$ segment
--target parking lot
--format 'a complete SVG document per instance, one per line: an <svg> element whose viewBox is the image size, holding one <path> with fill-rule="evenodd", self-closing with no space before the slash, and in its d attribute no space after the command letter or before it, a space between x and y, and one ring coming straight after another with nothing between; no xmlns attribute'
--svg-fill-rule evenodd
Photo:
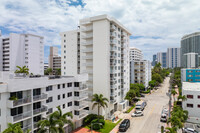
<svg viewBox="0 0 200 133"><path fill-rule="evenodd" d="M200 123L199 125L197 124L189 123L185 123L184 127L186 128L190 128L194 129L198 132L200 132Z"/></svg>

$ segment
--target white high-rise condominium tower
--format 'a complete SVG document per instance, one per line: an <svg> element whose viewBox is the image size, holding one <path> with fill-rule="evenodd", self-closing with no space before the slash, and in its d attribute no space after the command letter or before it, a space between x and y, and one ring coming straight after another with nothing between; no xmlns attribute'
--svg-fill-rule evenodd
<svg viewBox="0 0 200 133"><path fill-rule="evenodd" d="M167 67L170 68L180 67L181 63L180 65L180 59L181 61L180 56L180 48L168 48L167 51Z"/></svg>
<svg viewBox="0 0 200 133"><path fill-rule="evenodd" d="M16 66L21 66L19 67L26 66L29 68L29 73L38 74L43 75L44 71L44 52L43 37L31 34L18 34L12 33L8 36L10 37L0 39L1 40L0 47L0 71L14 71L16 70Z"/></svg>
<svg viewBox="0 0 200 133"><path fill-rule="evenodd" d="M133 47L130 47L130 61L141 60L143 59L143 54L141 50L137 48Z"/></svg>
<svg viewBox="0 0 200 133"><path fill-rule="evenodd" d="M72 31L64 32L60 34L62 39L62 49L61 53L62 57L62 75L76 75L80 72L81 73L89 73L89 79L87 83L89 92L89 99L91 99L94 93L101 94L109 100L108 108L99 112L107 118L112 118L115 111L120 110L126 110L128 103L124 98L126 93L129 89L130 78L129 77L129 37L131 34L123 25L113 18L106 15L101 15L80 20L80 29ZM95 112L96 114L97 110L92 110L90 105L90 110Z"/></svg>

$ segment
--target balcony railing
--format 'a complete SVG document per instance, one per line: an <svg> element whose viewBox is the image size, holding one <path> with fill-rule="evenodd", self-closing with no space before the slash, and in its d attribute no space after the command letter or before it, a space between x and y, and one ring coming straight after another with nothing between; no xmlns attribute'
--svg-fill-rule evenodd
<svg viewBox="0 0 200 133"><path fill-rule="evenodd" d="M31 97L26 97L26 98L15 100L12 101L12 100L7 101L13 105L13 107L17 106L28 103L31 103Z"/></svg>
<svg viewBox="0 0 200 133"><path fill-rule="evenodd" d="M82 26L81 31L84 32L92 31L93 27L91 26L87 27L83 28Z"/></svg>
<svg viewBox="0 0 200 133"><path fill-rule="evenodd" d="M115 39L113 39L109 42L112 44L117 44L117 40Z"/></svg>
<svg viewBox="0 0 200 133"><path fill-rule="evenodd" d="M83 117L88 115L88 111L81 111L79 115L79 118L83 118Z"/></svg>
<svg viewBox="0 0 200 133"><path fill-rule="evenodd" d="M93 59L93 56L91 55L86 55L88 56L84 56L83 59Z"/></svg>
<svg viewBox="0 0 200 133"><path fill-rule="evenodd" d="M13 120L14 122L24 119L28 117L31 117L32 113L32 111L28 111L30 112L24 112L21 114L20 114L13 116Z"/></svg>
<svg viewBox="0 0 200 133"><path fill-rule="evenodd" d="M42 99L47 99L47 94L43 93L44 94L33 96L33 101L44 100Z"/></svg>
<svg viewBox="0 0 200 133"><path fill-rule="evenodd" d="M110 36L114 38L115 36L116 38L116 32L112 32L111 31Z"/></svg>
<svg viewBox="0 0 200 133"><path fill-rule="evenodd" d="M83 84L79 87L75 87L75 91L80 91L88 89L87 85L85 84Z"/></svg>
<svg viewBox="0 0 200 133"><path fill-rule="evenodd" d="M93 41L88 41L90 40L82 42L83 45L92 45L93 43Z"/></svg>
<svg viewBox="0 0 200 133"><path fill-rule="evenodd" d="M82 105L82 103L78 106L74 106L76 110L77 108L78 110L83 108L88 107L88 103L83 103Z"/></svg>
<svg viewBox="0 0 200 133"><path fill-rule="evenodd" d="M87 99L88 98L88 94L82 94L78 96L74 96L74 99L77 100Z"/></svg>
<svg viewBox="0 0 200 133"><path fill-rule="evenodd" d="M113 47L112 48L111 46L110 51L116 51L117 49Z"/></svg>
<svg viewBox="0 0 200 133"><path fill-rule="evenodd" d="M93 48L86 48L88 49L84 49L83 52L87 53L88 52L93 52Z"/></svg>
<svg viewBox="0 0 200 133"><path fill-rule="evenodd" d="M47 110L47 106L41 106L43 107L33 110L33 113L34 115L48 111Z"/></svg>
<svg viewBox="0 0 200 133"><path fill-rule="evenodd" d="M116 30L116 26L112 25L110 27L112 31L115 30Z"/></svg>
<svg viewBox="0 0 200 133"><path fill-rule="evenodd" d="M25 132L29 129L31 130L32 128L32 124L28 124L30 125L23 126L22 130Z"/></svg>

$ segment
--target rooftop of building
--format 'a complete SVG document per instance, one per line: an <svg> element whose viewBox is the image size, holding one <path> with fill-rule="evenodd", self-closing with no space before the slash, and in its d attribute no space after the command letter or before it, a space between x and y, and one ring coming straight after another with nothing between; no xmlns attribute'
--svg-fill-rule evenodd
<svg viewBox="0 0 200 133"><path fill-rule="evenodd" d="M189 38L189 37L200 36L200 32L195 32L193 33L184 35L181 39L181 40Z"/></svg>
<svg viewBox="0 0 200 133"><path fill-rule="evenodd" d="M183 68L180 70L200 70L200 66L199 68Z"/></svg>
<svg viewBox="0 0 200 133"><path fill-rule="evenodd" d="M192 82L182 82L182 88L183 90L187 90L190 91L188 90L193 91L200 91L200 81L199 83L195 82L196 83Z"/></svg>
<svg viewBox="0 0 200 133"><path fill-rule="evenodd" d="M141 52L142 52L139 48L133 47L128 48L131 50L137 50Z"/></svg>
<svg viewBox="0 0 200 133"><path fill-rule="evenodd" d="M131 35L131 31L130 31L123 25L117 20L115 18L111 17L106 14L102 15L101 15L85 18L80 20L80 24L89 24L91 22L95 21L102 20L106 19L116 24L123 29L130 35Z"/></svg>

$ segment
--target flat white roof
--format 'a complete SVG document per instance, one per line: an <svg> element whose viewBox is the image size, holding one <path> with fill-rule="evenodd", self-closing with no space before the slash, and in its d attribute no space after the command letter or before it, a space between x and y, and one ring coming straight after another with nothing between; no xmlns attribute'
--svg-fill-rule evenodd
<svg viewBox="0 0 200 133"><path fill-rule="evenodd" d="M192 82L182 82L182 88L183 90L187 90L190 91L188 90L193 91L200 91L200 82L198 83L194 82L196 83Z"/></svg>

